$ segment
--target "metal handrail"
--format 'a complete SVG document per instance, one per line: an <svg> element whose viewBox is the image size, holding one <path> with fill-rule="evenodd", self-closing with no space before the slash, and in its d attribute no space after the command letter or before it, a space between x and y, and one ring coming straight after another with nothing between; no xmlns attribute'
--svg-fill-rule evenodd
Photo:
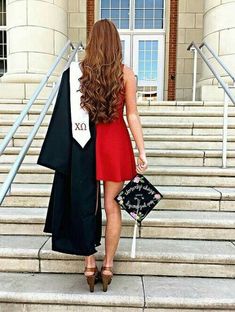
<svg viewBox="0 0 235 312"><path fill-rule="evenodd" d="M199 48L200 49L205 46L213 56L223 68L231 78L235 84L235 76L232 72L222 60L223 59L221 59L217 56L213 50L207 43L203 41L200 45Z"/></svg>
<svg viewBox="0 0 235 312"><path fill-rule="evenodd" d="M221 77L213 67L208 61L202 52L197 46L194 41L188 46L187 50L191 50L195 49L209 68L216 78L221 85L224 90L228 96L231 100L234 105L235 105L235 98L229 89L227 85L222 79ZM220 59L219 61L221 66L223 67L223 64Z"/></svg>
<svg viewBox="0 0 235 312"><path fill-rule="evenodd" d="M206 64L220 84L224 91L224 103L223 126L223 132L222 155L222 168L226 168L227 150L227 138L228 116L228 98L231 98L230 99L235 106L235 97L230 90L228 84L223 81L221 77L209 62L203 53L202 53L201 49L204 45L208 49L218 62L230 76L235 84L235 77L233 74L209 46L209 45L204 42L198 47L197 46L193 40L189 46L188 46L187 50L193 50L194 52L194 60L193 83L193 99L195 102L196 87L197 65L197 52L201 57L202 59Z"/></svg>
<svg viewBox="0 0 235 312"><path fill-rule="evenodd" d="M46 102L44 107L41 112L28 136L25 143L21 149L7 176L2 185L0 192L0 206L7 193L11 186L12 181L13 181L24 158L38 130L52 102L58 90L61 81L62 75L61 74L51 92ZM29 101L16 120L6 136L0 146L0 155L1 155L16 131L21 124L22 121L28 112L30 108L43 88L57 65L62 58L65 52L70 45L73 50L67 62L66 63L62 72L68 67L74 58L77 60L77 56L76 54L81 45L83 44L79 43L75 49L73 45L69 39L58 56L39 85Z"/></svg>

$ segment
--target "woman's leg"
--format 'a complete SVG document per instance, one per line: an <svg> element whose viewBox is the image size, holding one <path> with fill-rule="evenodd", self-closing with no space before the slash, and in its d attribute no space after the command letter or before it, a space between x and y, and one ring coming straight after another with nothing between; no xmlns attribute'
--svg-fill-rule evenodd
<svg viewBox="0 0 235 312"><path fill-rule="evenodd" d="M103 262L103 266L113 266L113 259L119 242L121 230L121 222L122 224L121 215L121 209L117 202L113 198L123 189L124 181L119 182L109 181L104 181L104 205L106 216L105 240L105 256ZM107 270L103 270L105 274L111 274L111 272Z"/></svg>
<svg viewBox="0 0 235 312"><path fill-rule="evenodd" d="M92 268L96 266L96 264L95 255L91 255L89 256L85 256L85 266L89 268ZM94 273L92 272L88 272L90 271L86 272L85 273L86 276L91 275Z"/></svg>

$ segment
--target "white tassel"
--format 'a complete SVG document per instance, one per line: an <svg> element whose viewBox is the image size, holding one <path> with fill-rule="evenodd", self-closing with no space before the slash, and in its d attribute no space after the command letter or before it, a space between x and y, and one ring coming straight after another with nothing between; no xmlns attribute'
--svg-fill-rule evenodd
<svg viewBox="0 0 235 312"><path fill-rule="evenodd" d="M132 242L131 253L131 258L135 258L136 244L136 239L137 225L137 221L135 221L133 236Z"/></svg>

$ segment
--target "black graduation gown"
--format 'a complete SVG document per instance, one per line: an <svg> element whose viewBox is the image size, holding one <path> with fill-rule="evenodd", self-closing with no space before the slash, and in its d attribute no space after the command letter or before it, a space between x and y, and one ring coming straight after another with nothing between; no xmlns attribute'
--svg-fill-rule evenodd
<svg viewBox="0 0 235 312"><path fill-rule="evenodd" d="M98 251L95 247L101 245L101 229L102 225L100 181L96 180L95 143L96 137L95 124L89 120L89 124L91 137L83 149L72 136L72 127L71 123L69 74L70 66L63 72L54 108L46 135L36 164L55 170L48 208L43 232L47 232L52 233L52 250L72 254L88 256Z"/></svg>

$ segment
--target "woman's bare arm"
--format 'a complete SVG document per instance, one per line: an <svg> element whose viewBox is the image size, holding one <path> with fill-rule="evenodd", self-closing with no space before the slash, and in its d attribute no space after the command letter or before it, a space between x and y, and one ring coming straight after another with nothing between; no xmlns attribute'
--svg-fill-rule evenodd
<svg viewBox="0 0 235 312"><path fill-rule="evenodd" d="M133 71L130 67L126 66L124 66L124 70L125 92L126 114L128 124L130 128L132 134L136 143L137 148L139 152L139 158L137 162L145 170L147 167L147 163L144 144L143 133L142 129L141 122L137 108L136 91L136 81L135 76Z"/></svg>

